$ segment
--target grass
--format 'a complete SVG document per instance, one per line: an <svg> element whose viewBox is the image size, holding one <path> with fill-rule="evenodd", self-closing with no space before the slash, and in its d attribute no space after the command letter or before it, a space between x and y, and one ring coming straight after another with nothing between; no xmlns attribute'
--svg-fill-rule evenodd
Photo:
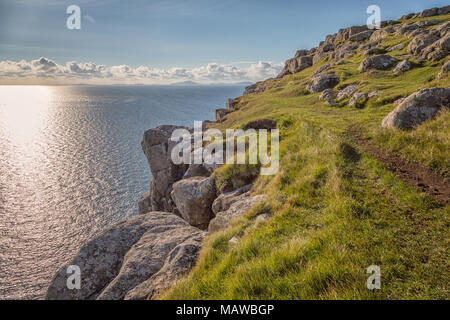
<svg viewBox="0 0 450 320"><path fill-rule="evenodd" d="M225 122L216 126L220 129L243 127L248 121L263 118L276 120L280 128L280 170L275 176L258 176L252 192L267 195L267 199L236 221L227 229L207 237L196 267L163 297L171 299L449 299L449 238L450 208L419 192L397 178L375 159L365 154L342 133L351 125L358 124L364 128L362 133L380 147L401 154L411 160L417 161L446 177L450 177L450 149L449 128L450 112L443 112L435 119L427 122L413 131L386 130L380 127L381 121L394 107L395 100L427 87L449 87L449 78L435 78L441 69L438 65L419 64L401 76L394 76L391 71L381 71L374 75L358 72L357 68L364 57L360 52L332 69L341 77L340 86L352 83L360 83L359 91L368 93L378 89L379 95L368 100L361 109L350 107L345 101L337 107L331 107L318 100L319 94L305 94L305 87L310 77L325 61L301 72L271 82L271 87L262 94L246 96L240 99L241 109L228 115ZM255 173L256 168L224 166L215 173L220 181L240 181ZM366 288L367 268L371 265L380 265L382 277L381 290L371 291ZM266 222L257 221L255 217L262 213L271 213L271 218ZM408 40L389 38L385 40L391 45ZM229 240L237 236L238 243L230 245Z"/></svg>

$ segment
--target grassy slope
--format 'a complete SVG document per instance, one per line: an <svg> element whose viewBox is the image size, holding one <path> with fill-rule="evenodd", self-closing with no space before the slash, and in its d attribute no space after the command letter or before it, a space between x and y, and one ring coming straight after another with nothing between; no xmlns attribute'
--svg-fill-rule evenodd
<svg viewBox="0 0 450 320"><path fill-rule="evenodd" d="M243 97L240 110L229 115L220 128L241 127L250 120L264 118L276 119L281 127L281 168L276 176L258 177L253 192L268 194L268 200L254 208L225 231L207 237L199 262L192 272L167 294L165 298L178 299L318 299L449 298L449 257L448 250L450 209L402 182L371 157L361 152L343 133L350 125L362 124L364 134L381 147L399 153L412 160L420 162L448 179L450 175L450 139L449 134L450 112L445 112L435 119L410 132L385 130L380 127L381 119L394 108L392 101L426 87L449 87L449 78L435 79L441 67L428 64L418 66L398 78L389 71L381 71L374 75L358 72L357 68L364 57L360 54L345 60L345 64L334 67L334 71L341 76L341 84L360 83L359 91L368 93L376 89L380 92L378 96L369 100L363 109L349 107L345 101L338 107L331 107L318 100L319 94L305 94L305 86L313 72L325 61L301 72L273 82L272 88L261 94ZM373 293L366 288L366 268L373 264L381 266L382 289ZM231 170L225 166L217 172L218 179L227 179L229 174L238 174L244 170ZM273 215L268 222L255 222L254 216L268 211ZM410 39L391 36L384 40L384 44L393 45ZM404 49L391 53L394 57L406 53ZM227 242L235 236L240 239L236 245Z"/></svg>

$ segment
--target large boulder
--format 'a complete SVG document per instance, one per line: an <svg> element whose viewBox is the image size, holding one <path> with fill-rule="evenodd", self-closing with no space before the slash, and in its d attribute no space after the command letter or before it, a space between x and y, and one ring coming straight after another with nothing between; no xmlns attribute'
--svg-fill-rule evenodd
<svg viewBox="0 0 450 320"><path fill-rule="evenodd" d="M360 72L364 72L372 69L381 70L385 70L391 68L397 61L396 59L388 55L385 55L381 54L383 55L378 55L369 57L364 59L361 64L360 63L359 70Z"/></svg>
<svg viewBox="0 0 450 320"><path fill-rule="evenodd" d="M412 129L421 124L425 121L432 118L437 115L442 108L450 108L450 88L431 88L421 90L411 95L405 99L390 113L382 120L382 126L387 128Z"/></svg>
<svg viewBox="0 0 450 320"><path fill-rule="evenodd" d="M231 221L243 215L255 205L262 200L265 199L265 195L260 195L252 197L244 197L236 202L232 203L230 207L224 211L217 213L215 218L211 220L211 221L207 230L211 233L224 229L228 227Z"/></svg>
<svg viewBox="0 0 450 320"><path fill-rule="evenodd" d="M170 138L174 130L181 128L185 129L184 127L168 125L164 125L146 131L141 143L143 151L147 158L152 174L152 180L150 186L150 202L152 211L159 211L172 212L175 208L170 195L173 183L181 179L189 166L187 164L175 165L171 160L171 152L176 143L171 141Z"/></svg>
<svg viewBox="0 0 450 320"><path fill-rule="evenodd" d="M373 32L372 30L367 30L350 36L349 39L351 41L362 41L366 40L370 38Z"/></svg>
<svg viewBox="0 0 450 320"><path fill-rule="evenodd" d="M434 43L439 40L439 36L437 34L433 33L428 33L430 34L424 34L416 36L410 43L408 46L408 53L419 56L426 47Z"/></svg>
<svg viewBox="0 0 450 320"><path fill-rule="evenodd" d="M412 68L411 64L408 60L404 60L398 64L397 65L393 70L394 74L399 75L405 72L410 70Z"/></svg>
<svg viewBox="0 0 450 320"><path fill-rule="evenodd" d="M335 42L339 42L345 40L349 40L351 36L355 35L368 30L367 26L363 25L365 26L353 26L348 28L342 29L339 30L336 36L335 41Z"/></svg>
<svg viewBox="0 0 450 320"><path fill-rule="evenodd" d="M196 260L198 251L205 233L198 229L188 225L184 220L170 213L162 212L151 212L144 215L139 215L114 225L106 230L83 246L72 261L57 272L47 291L46 299L80 300L91 299L123 299L126 293L160 272L171 267L171 257L175 256L186 243L193 243L197 244L197 250L185 251L184 259L192 262ZM79 267L81 272L80 277L80 289L69 290L67 286L68 275L67 269L69 265ZM167 286L175 280L168 274L165 278Z"/></svg>
<svg viewBox="0 0 450 320"><path fill-rule="evenodd" d="M206 229L210 221L214 216L211 208L213 201L217 198L215 183L214 179L209 177L208 178L202 177L193 177L176 182L173 186L172 197L182 217L191 225L202 229Z"/></svg>
<svg viewBox="0 0 450 320"><path fill-rule="evenodd" d="M319 74L312 77L306 88L307 91L311 93L315 93L320 92L326 89L335 87L339 82L339 77L334 73L333 72L329 73Z"/></svg>

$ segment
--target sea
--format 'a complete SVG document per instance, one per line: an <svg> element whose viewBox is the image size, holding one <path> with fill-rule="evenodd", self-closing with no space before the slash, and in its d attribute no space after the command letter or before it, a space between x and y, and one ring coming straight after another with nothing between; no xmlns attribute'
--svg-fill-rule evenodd
<svg viewBox="0 0 450 320"><path fill-rule="evenodd" d="M112 224L137 214L137 201L149 188L151 173L140 144L145 130L164 124L193 126L195 120L213 120L215 109L224 107L226 99L241 95L245 85L99 86L0 86L0 299L43 299L47 288L56 271L70 261L84 243Z"/></svg>

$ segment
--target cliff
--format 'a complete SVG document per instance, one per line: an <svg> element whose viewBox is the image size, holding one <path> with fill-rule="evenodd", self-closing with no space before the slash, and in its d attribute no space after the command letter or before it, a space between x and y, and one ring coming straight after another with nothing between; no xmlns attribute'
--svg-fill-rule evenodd
<svg viewBox="0 0 450 320"><path fill-rule="evenodd" d="M450 191L449 132L450 108L449 67L450 39L450 6L407 15L395 21L383 21L381 30L370 30L365 26L349 27L329 36L315 48L297 51L277 77L248 86L242 96L228 101L226 109L217 109L215 122L204 121L202 130L209 128L280 129L280 170L273 176L259 176L260 165L175 164L170 156L175 144L170 138L175 129L185 129L190 144L195 138L195 129L167 125L148 130L143 136L142 147L152 172L150 189L139 202L140 215L110 228L84 246L70 264L80 266L83 275L80 290L68 290L66 286L66 266L57 273L47 293L48 299L147 299L164 298L187 299L320 299L449 298L445 272L448 259L447 247ZM371 291L366 288L367 268L372 265L381 266L383 290Z"/></svg>

